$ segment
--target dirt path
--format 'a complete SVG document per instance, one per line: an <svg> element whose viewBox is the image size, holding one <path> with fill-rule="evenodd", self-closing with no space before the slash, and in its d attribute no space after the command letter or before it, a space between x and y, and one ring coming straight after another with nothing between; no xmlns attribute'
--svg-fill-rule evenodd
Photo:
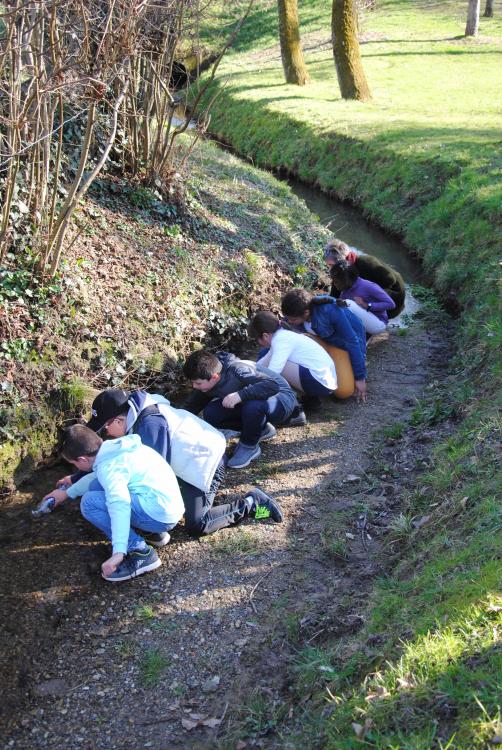
<svg viewBox="0 0 502 750"><path fill-rule="evenodd" d="M255 483L281 500L287 519L282 525L250 522L199 541L190 540L182 530L175 532L171 543L161 553L165 565L153 575L115 587L103 582L97 573L107 547L81 518L76 507L32 524L25 503L41 495L61 471L59 467L38 477L37 482L2 509L2 568L11 614L4 617L4 645L9 651L2 678L8 688L3 708L9 720L5 747L123 750L221 747L238 709L252 694L279 703L287 692L289 667L297 642L316 644L334 633L358 627L358 608L363 605L372 578L383 568L379 536L391 513L398 513L401 488L419 467L421 457L403 444L389 448L388 465L375 465L370 452L383 441L382 427L407 419L425 385L437 374L438 352L423 325L416 321L404 336L394 330L371 343L368 354L370 399L367 404L330 403L324 412L313 415L307 427L282 429L275 440L263 446L262 459L243 471L228 472L224 495L229 499ZM239 747L282 746L258 727ZM358 528L368 517L372 524L365 531Z"/></svg>

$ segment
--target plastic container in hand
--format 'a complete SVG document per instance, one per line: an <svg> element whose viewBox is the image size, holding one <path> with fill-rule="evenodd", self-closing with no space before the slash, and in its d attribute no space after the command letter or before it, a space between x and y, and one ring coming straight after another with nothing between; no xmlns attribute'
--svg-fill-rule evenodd
<svg viewBox="0 0 502 750"><path fill-rule="evenodd" d="M54 510L55 506L55 498L51 496L43 500L37 507L37 508L31 511L33 518L39 518L45 515L50 513Z"/></svg>

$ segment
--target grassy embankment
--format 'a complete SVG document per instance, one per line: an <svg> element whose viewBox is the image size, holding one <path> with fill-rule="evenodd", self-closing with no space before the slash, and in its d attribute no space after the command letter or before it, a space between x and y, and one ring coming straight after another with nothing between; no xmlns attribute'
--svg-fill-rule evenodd
<svg viewBox="0 0 502 750"><path fill-rule="evenodd" d="M375 587L365 626L358 636L336 639L317 650L305 643L292 670L292 689L305 714L294 724L276 721L284 742L315 743L320 735L324 747L443 748L470 750L501 736L500 703L502 673L500 571L502 528L500 517L501 286L498 259L502 254L502 165L500 117L502 34L502 7L495 3L495 19L481 19L479 39L464 40L465 2L431 3L389 0L364 18L362 55L374 100L367 104L340 101L329 41L329 3L313 0L300 3L303 42L312 83L304 88L284 85L277 43L276 5L259 1L232 54L223 62L212 92L221 91L212 111L211 130L260 166L283 170L359 204L366 213L388 230L399 233L422 260L440 296L454 296L462 308L455 357L447 387L418 409L415 421L429 425L457 413L458 429L435 451L433 466L414 495L405 499L404 511L409 520L430 514L430 522L410 535L395 573ZM381 668L370 667L364 648L368 642L379 642Z"/></svg>
<svg viewBox="0 0 502 750"><path fill-rule="evenodd" d="M27 268L19 269L12 255L0 276L0 311L5 322L0 350L0 486L21 481L40 461L54 450L58 428L65 419L87 412L95 390L111 386L156 388L169 395L180 386L180 359L207 338L220 346L244 336L250 305L269 306L279 286L301 279L311 265L307 258L318 255L326 234L286 185L221 151L208 142L197 147L189 164L184 198L169 205L146 188L118 180L101 180L78 212L73 230L80 229L80 238L67 253L58 278L42 286Z"/></svg>

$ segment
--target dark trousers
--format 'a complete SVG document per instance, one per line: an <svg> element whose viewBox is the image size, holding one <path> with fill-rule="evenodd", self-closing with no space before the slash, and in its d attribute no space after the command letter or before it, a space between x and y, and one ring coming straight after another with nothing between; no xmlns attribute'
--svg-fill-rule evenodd
<svg viewBox="0 0 502 750"><path fill-rule="evenodd" d="M249 515L250 506L243 498L232 503L224 504L213 507L215 496L219 486L224 476L225 470L222 463L215 473L209 492L205 492L179 478L178 482L185 506L185 528L190 535L197 536L210 534L218 530L237 523Z"/></svg>
<svg viewBox="0 0 502 750"><path fill-rule="evenodd" d="M238 429L241 433L241 443L250 446L256 445L267 421L273 424L281 424L289 415L281 402L275 395L267 399L243 401L233 408L224 408L221 399L215 399L206 406L203 413L204 419L210 424L218 428Z"/></svg>
<svg viewBox="0 0 502 750"><path fill-rule="evenodd" d="M307 368L300 365L299 370L300 382L303 390L308 396L321 397L329 396L332 391L315 379Z"/></svg>

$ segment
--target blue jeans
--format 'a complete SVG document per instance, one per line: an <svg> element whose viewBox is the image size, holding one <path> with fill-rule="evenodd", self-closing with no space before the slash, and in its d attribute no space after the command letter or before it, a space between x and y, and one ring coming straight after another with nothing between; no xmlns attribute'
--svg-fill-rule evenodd
<svg viewBox="0 0 502 750"><path fill-rule="evenodd" d="M93 480L88 491L82 496L80 507L82 515L93 525L100 529L111 542L112 537L110 516L107 508L105 492L98 480ZM157 521L153 519L144 512L137 496L131 493L131 525L128 542L128 553L144 546L145 540L132 528L133 526L141 530L156 533L160 533L171 530L177 524L170 524Z"/></svg>
<svg viewBox="0 0 502 750"><path fill-rule="evenodd" d="M299 370L300 382L304 393L310 396L315 396L319 397L328 396L333 392L313 377L309 369L300 365Z"/></svg>
<svg viewBox="0 0 502 750"><path fill-rule="evenodd" d="M241 442L249 446L256 445L267 421L273 424L280 424L286 420L289 415L282 403L275 395L267 399L258 399L241 402L233 408L223 408L221 399L216 399L210 402L205 408L203 414L205 421L218 428L238 429L241 433Z"/></svg>

